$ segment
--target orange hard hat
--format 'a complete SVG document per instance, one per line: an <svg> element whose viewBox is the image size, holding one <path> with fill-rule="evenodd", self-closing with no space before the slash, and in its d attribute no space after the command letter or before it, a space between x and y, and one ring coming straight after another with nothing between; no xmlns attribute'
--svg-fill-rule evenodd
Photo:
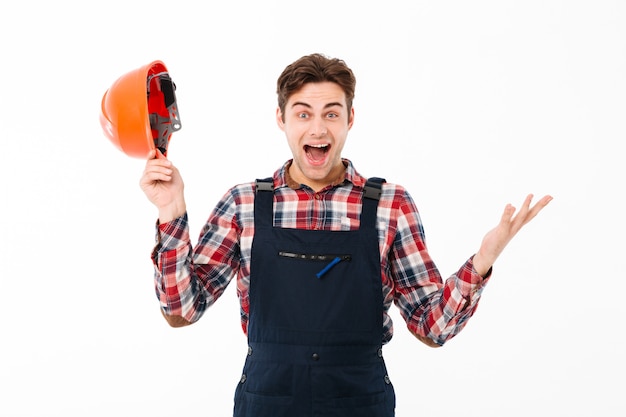
<svg viewBox="0 0 626 417"><path fill-rule="evenodd" d="M169 142L174 131L180 130L181 126L175 94L176 87L168 73L165 64L160 61L155 61L127 73L118 78L104 94L101 104L100 123L105 134L117 148L129 156L139 158L146 158L150 151L157 148L166 156Z"/></svg>

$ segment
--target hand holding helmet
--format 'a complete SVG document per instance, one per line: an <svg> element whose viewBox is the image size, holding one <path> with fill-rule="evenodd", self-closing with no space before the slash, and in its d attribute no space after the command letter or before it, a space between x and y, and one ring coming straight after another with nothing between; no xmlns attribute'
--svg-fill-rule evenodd
<svg viewBox="0 0 626 417"><path fill-rule="evenodd" d="M186 211L186 205L184 197L184 184L181 176L178 170L171 161L165 158L158 148L149 152L143 174L140 180L140 186L147 197L158 209L159 213L159 222L164 223L183 215Z"/></svg>
<svg viewBox="0 0 626 417"><path fill-rule="evenodd" d="M176 87L168 73L163 61L155 61L127 73L116 80L103 96L101 106L100 123L105 134L117 148L130 157L148 159L140 182L140 186L150 201L158 208L160 222L166 222L185 213L184 185L178 169L166 158L169 143L173 132L180 130L181 126L175 94Z"/></svg>

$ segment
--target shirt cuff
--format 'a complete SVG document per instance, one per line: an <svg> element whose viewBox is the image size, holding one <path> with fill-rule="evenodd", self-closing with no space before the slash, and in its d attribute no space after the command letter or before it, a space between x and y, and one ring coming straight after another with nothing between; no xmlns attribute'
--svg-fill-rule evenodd
<svg viewBox="0 0 626 417"><path fill-rule="evenodd" d="M473 256L466 261L466 262L460 269L457 275L458 279L457 284L458 289L464 297L472 298L476 293L480 293L489 280L492 274L492 266L483 278L474 268L473 261Z"/></svg>
<svg viewBox="0 0 626 417"><path fill-rule="evenodd" d="M156 226L156 244L155 251L162 252L178 249L188 244L189 240L189 230L187 212L181 216L168 222L160 224L157 219Z"/></svg>

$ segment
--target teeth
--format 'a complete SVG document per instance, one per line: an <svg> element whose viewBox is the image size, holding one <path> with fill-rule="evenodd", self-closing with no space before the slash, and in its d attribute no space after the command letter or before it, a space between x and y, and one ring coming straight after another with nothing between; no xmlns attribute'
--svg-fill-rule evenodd
<svg viewBox="0 0 626 417"><path fill-rule="evenodd" d="M317 145L308 145L308 146L316 148L324 148L328 146L327 144L319 144Z"/></svg>

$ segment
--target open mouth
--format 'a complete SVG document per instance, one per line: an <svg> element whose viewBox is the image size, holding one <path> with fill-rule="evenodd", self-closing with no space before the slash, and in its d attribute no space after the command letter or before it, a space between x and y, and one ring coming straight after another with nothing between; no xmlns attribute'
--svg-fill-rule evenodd
<svg viewBox="0 0 626 417"><path fill-rule="evenodd" d="M330 149L330 144L320 144L318 145L305 145L304 150L307 156L311 161L316 162L320 162L324 160L327 154Z"/></svg>

